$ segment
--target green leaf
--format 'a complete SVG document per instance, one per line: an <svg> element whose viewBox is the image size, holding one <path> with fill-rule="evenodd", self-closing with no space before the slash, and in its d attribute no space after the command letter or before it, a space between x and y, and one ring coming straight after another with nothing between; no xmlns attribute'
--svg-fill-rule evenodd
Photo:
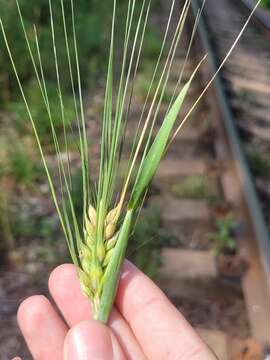
<svg viewBox="0 0 270 360"><path fill-rule="evenodd" d="M201 63L201 61L188 81L183 87L168 113L165 118L161 127L147 155L143 161L139 175L133 189L129 203L128 208L132 209L136 209L139 204L141 197L149 185L156 172L160 162L165 152L171 133L188 92L195 75Z"/></svg>
<svg viewBox="0 0 270 360"><path fill-rule="evenodd" d="M120 273L121 268L124 260L129 237L130 233L131 226L133 219L133 211L127 211L127 212L119 233L116 246L111 259L106 270L100 286L102 292L99 309L96 315L96 319L106 324L108 320L115 297L118 285Z"/></svg>

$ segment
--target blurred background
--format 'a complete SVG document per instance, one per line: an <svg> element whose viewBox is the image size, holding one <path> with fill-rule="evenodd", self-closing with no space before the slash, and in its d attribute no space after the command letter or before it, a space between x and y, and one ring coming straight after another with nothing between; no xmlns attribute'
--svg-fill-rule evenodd
<svg viewBox="0 0 270 360"><path fill-rule="evenodd" d="M223 117L217 105L216 92L214 87L197 108L186 127L177 137L163 161L149 193L128 250L128 257L157 282L222 359L265 359L268 351L270 312L266 277L256 236L245 199L245 188L240 180ZM17 307L24 298L32 294L48 294L47 281L50 271L59 264L70 261L36 143L2 37L0 37L0 360L8 360L19 354L24 360L31 359L17 327L16 318ZM262 220L265 224L269 221L270 172L269 147L270 95L270 19L268 29L255 19L222 74L228 106L234 115L236 133L246 161L261 211ZM112 1L76 0L76 26L85 111L90 142L91 171L95 175L98 169L100 125L104 92L111 21ZM34 73L22 30L15 1L0 0L0 12L21 79L35 119L51 172L57 176L57 158L55 154L50 124ZM31 46L35 47L34 23L37 29L54 123L59 138L64 140L51 39L50 16L47 0L21 0L20 4ZM139 67L127 135L127 141L133 141L134 127L142 109L156 60L159 55L170 4L162 0L153 0L151 14L144 43L142 60ZM217 63L222 58L239 32L249 12L241 0L208 0L203 15ZM76 120L67 62L60 2L54 1L53 6L60 73L65 107L66 121L73 124ZM157 123L158 128L166 112L183 65L195 18L191 12L174 64ZM70 144L73 185L73 196L78 217L82 211L82 182L79 157L76 147L76 135L72 134ZM206 64L193 86L183 113L187 112L201 92L212 70ZM194 42L194 48L187 62L184 76L185 80L206 51L199 33ZM118 0L118 28L124 30L127 2ZM260 12L264 19L270 18L270 0L263 0ZM69 1L66 1L67 27L71 27ZM178 0L173 25L183 4ZM124 34L119 30L116 40L120 45ZM124 174L127 164L124 156L121 170ZM71 62L75 62L75 54L71 51ZM67 157L63 149L61 155L65 162ZM150 93L149 102L155 94ZM67 39L72 42L72 33Z"/></svg>

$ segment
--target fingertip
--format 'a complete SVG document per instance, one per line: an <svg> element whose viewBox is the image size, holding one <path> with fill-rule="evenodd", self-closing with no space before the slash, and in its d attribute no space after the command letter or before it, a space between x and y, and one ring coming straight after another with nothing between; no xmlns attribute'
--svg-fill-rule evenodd
<svg viewBox="0 0 270 360"><path fill-rule="evenodd" d="M20 305L18 309L17 316L18 323L20 327L25 332L30 332L34 328L36 323L37 325L43 317L44 312L49 311L51 306L48 299L42 295L36 295L28 298L23 301Z"/></svg>
<svg viewBox="0 0 270 360"><path fill-rule="evenodd" d="M48 284L50 292L55 302L69 326L71 327L83 321L91 318L91 304L88 298L83 295L79 281L76 268L74 265L69 264L65 264L59 266L53 270L49 278Z"/></svg>
<svg viewBox="0 0 270 360"><path fill-rule="evenodd" d="M62 354L64 341L67 330L66 326L46 297L42 295L37 295L28 298L21 303L18 310L17 317L19 326L34 359L51 359L58 360L62 359Z"/></svg>
<svg viewBox="0 0 270 360"><path fill-rule="evenodd" d="M75 272L76 274L76 269L74 265L70 264L62 264L55 268L51 273L49 277L48 284L50 291L53 290L53 291L58 288L58 285L60 285L64 282L72 277L73 279Z"/></svg>
<svg viewBox="0 0 270 360"><path fill-rule="evenodd" d="M116 349L112 338L112 333L108 327L98 322L93 320L85 321L78 324L71 329L68 333L65 341L64 348L64 360L89 359L97 359L110 360L115 358L115 351L119 351L119 349Z"/></svg>

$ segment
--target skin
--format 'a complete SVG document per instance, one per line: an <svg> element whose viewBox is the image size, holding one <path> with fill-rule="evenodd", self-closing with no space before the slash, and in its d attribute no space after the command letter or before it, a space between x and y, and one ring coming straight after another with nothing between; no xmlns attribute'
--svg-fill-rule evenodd
<svg viewBox="0 0 270 360"><path fill-rule="evenodd" d="M81 293L80 287L74 266L69 264L59 266L51 274L49 280L49 289L56 306L54 306L45 296L33 296L25 300L20 306L18 312L18 323L29 348L35 360L46 360L50 359L59 360L144 360L148 359L159 360L212 360L216 358L184 318L170 302L160 289L147 277L129 262L125 262L122 273L115 307L112 313L108 327L92 319L89 300Z"/></svg>

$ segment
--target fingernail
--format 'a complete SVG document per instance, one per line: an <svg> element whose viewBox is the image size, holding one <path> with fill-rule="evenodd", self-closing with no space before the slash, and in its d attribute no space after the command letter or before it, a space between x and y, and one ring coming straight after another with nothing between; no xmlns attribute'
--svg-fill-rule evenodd
<svg viewBox="0 0 270 360"><path fill-rule="evenodd" d="M102 359L104 360L113 358L113 351L112 342L109 330L106 326L94 321L86 321L79 324L69 331L65 342L64 351L65 360L98 359Z"/></svg>

